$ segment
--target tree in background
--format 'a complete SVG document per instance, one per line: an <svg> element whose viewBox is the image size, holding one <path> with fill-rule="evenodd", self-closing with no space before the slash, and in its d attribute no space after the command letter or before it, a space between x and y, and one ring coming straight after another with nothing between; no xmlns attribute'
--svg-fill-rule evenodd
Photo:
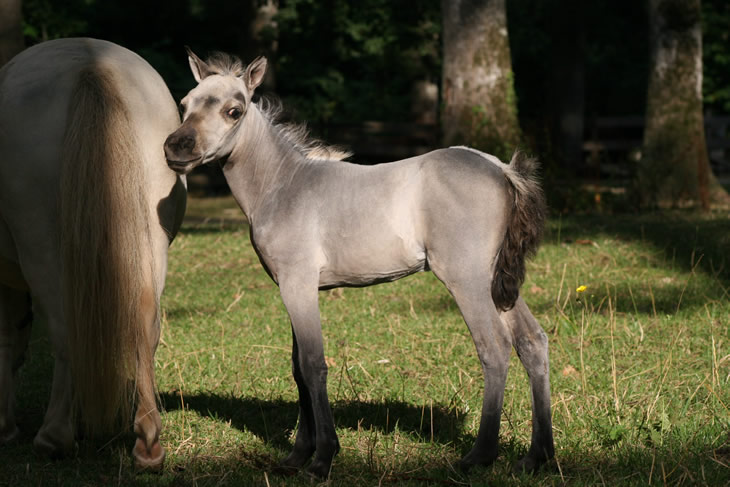
<svg viewBox="0 0 730 487"><path fill-rule="evenodd" d="M301 117L315 123L351 122L367 120L410 121L414 90L419 97L417 82L437 82L440 72L440 15L438 1L386 0L361 0L357 2L342 0L289 0L280 3L276 20L278 27L277 92L291 105L295 107Z"/></svg>
<svg viewBox="0 0 730 487"><path fill-rule="evenodd" d="M651 57L642 159L638 168L636 192L640 203L644 206L694 204L699 202L704 209L708 209L711 201L727 199L727 195L717 182L710 167L705 139L702 97L702 37L700 0L649 0L649 13Z"/></svg>
<svg viewBox="0 0 730 487"><path fill-rule="evenodd" d="M263 55L271 65L275 64L278 42L278 38L276 16L278 12L278 0L249 0L250 5L249 22L249 29L241 29L241 57L247 63L253 60L256 56ZM275 79L275 70L270 69L266 71L263 86L267 91L274 91L276 86Z"/></svg>
<svg viewBox="0 0 730 487"><path fill-rule="evenodd" d="M584 0L549 0L547 14L549 18L548 27L551 43L549 52L550 68L548 74L548 110L551 115L550 126L552 138L552 146L555 152L554 157L573 175L579 174L583 168L583 147L585 127L584 117L585 113L585 71L586 53Z"/></svg>
<svg viewBox="0 0 730 487"><path fill-rule="evenodd" d="M442 0L443 40L442 111L441 117L445 145L467 144L494 154L503 159L509 159L514 151L521 145L522 137L518 120L508 37L505 0Z"/></svg>
<svg viewBox="0 0 730 487"><path fill-rule="evenodd" d="M730 53L728 49L730 42L730 3L726 0L702 0L703 26L703 93L705 110L709 109L714 113L721 113L730 114Z"/></svg>
<svg viewBox="0 0 730 487"><path fill-rule="evenodd" d="M0 0L0 68L18 53L24 49L24 43L22 23L22 0Z"/></svg>

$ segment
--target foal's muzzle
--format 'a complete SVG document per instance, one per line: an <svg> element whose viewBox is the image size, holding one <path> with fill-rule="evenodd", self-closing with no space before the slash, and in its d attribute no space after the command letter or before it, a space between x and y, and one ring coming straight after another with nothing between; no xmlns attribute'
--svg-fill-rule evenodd
<svg viewBox="0 0 730 487"><path fill-rule="evenodd" d="M169 167L176 172L181 173L187 173L197 165L196 163L201 160L201 155L196 152L196 138L197 134L194 129L181 129L169 135L164 144L164 150L166 159Z"/></svg>

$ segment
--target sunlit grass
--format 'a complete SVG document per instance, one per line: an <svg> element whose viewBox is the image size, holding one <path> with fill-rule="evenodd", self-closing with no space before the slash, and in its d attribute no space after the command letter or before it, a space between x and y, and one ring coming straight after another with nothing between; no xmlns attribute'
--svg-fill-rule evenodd
<svg viewBox="0 0 730 487"><path fill-rule="evenodd" d="M501 429L502 454L495 464L463 477L451 467L470 447L477 432L482 390L481 370L468 332L449 294L432 274L419 274L388 285L321 292L320 303L329 371L328 386L342 448L333 466L330 485L601 485L726 485L730 476L730 294L726 256L730 255L730 222L726 216L705 217L688 214L553 218L538 256L531 262L522 294L550 337L551 373L556 462L533 477L512 477L510 467L529 447L531 421L528 379L513 353ZM271 467L289 451L297 418L296 392L290 366L291 330L276 288L261 267L230 199L190 201L190 218L173 244L163 308L162 340L157 353L157 379L164 409L162 442L169 453L163 474L135 476L130 467L131 437L122 438L97 452L93 442L84 441L78 458L52 463L36 458L28 444L42 419L50 362L45 358L46 338L39 334L33 344L35 352L21 374L20 421L25 433L20 444L4 450L11 458L0 483L92 485L103 483L166 485L311 485L308 477L280 478L270 473ZM207 208L216 218L205 220Z"/></svg>

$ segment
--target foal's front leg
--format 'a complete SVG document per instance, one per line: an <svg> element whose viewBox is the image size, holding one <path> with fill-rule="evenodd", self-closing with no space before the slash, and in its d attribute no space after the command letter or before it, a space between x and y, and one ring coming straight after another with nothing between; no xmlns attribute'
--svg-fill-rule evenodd
<svg viewBox="0 0 730 487"><path fill-rule="evenodd" d="M328 477L333 457L340 450L327 394L327 366L325 362L318 303L318 286L316 273L313 280L294 277L279 280L281 295L290 317L293 331L293 372L299 393L300 413L299 428L293 449L289 456L282 461L282 466L301 468L314 451L315 457L308 469L311 474L321 478Z"/></svg>
<svg viewBox="0 0 730 487"><path fill-rule="evenodd" d="M293 474L306 463L315 452L315 446L316 436L315 429L314 414L308 388L304 380L300 366L298 348L296 336L292 325L292 373L297 386L299 397L299 415L298 428L294 446L291 452L280 464L280 472L286 474Z"/></svg>

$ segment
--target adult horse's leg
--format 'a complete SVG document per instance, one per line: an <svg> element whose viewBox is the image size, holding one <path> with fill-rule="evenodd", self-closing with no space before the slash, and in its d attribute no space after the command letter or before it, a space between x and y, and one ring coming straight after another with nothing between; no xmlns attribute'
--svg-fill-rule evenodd
<svg viewBox="0 0 730 487"><path fill-rule="evenodd" d="M547 337L539 324L530 311L523 299L519 297L513 308L502 314L502 318L507 324L511 332L513 345L519 357L529 376L532 398L532 432L531 445L527 455L518 462L515 467L516 472L532 472L554 456L554 448L550 408L550 395L548 342Z"/></svg>
<svg viewBox="0 0 730 487"><path fill-rule="evenodd" d="M14 410L15 374L22 363L29 339L32 320L32 313L29 293L0 285L0 445L7 443L15 439L19 432L15 420Z"/></svg>
<svg viewBox="0 0 730 487"><path fill-rule="evenodd" d="M68 334L62 316L61 292L39 284L41 275L28 279L36 281L30 283L41 306L47 312L48 326L55 358L51 392L48 408L45 415L43 423L33 442L36 450L52 458L59 458L69 455L74 450L74 426L71 407L72 401L71 373L67 348Z"/></svg>
<svg viewBox="0 0 730 487"><path fill-rule="evenodd" d="M280 289L282 298L291 320L295 344L293 356L294 363L293 368L300 395L300 413L300 428L292 452L284 461L284 466L288 461L292 467L306 460L312 454L312 421L307 419L308 411L311 411L314 427L315 457L308 469L310 473L320 478L326 478L329 474L332 461L339 449L339 442L335 431L333 418L327 395L327 366L325 361L318 302L318 292L317 273L312 273L313 279L303 279L295 277L280 279Z"/></svg>
<svg viewBox="0 0 730 487"><path fill-rule="evenodd" d="M310 397L310 393L303 376L300 361L296 335L292 324L292 371L295 382L297 386L299 398L299 416L297 434L293 448L289 455L281 461L278 471L285 474L294 473L305 464L314 453L316 448L316 438L314 412L312 406L312 401Z"/></svg>
<svg viewBox="0 0 730 487"><path fill-rule="evenodd" d="M137 437L134 447L132 451L136 468L140 470L155 470L161 468L165 457L165 451L158 440L161 430L161 418L157 407L154 371L154 356L160 336L158 307L159 297L151 287L147 287L142 292L142 314L146 325L143 329L143 337L139 344L137 375L137 408L134 421L134 431Z"/></svg>
<svg viewBox="0 0 730 487"><path fill-rule="evenodd" d="M161 419L157 404L157 397L154 372L154 358L160 337L159 301L164 288L167 269L167 255L169 239L162 227L170 222L160 220L161 226L151 224L152 250L154 265L154 276L146 275L144 280L146 284L141 294L141 315L145 323L143 339L139 345L137 373L137 409L134 421L134 430L137 437L133 451L135 467L141 470L155 470L162 467L166 453L159 440L161 429ZM175 201L167 201L171 205L175 205ZM176 212L171 210L172 219Z"/></svg>

